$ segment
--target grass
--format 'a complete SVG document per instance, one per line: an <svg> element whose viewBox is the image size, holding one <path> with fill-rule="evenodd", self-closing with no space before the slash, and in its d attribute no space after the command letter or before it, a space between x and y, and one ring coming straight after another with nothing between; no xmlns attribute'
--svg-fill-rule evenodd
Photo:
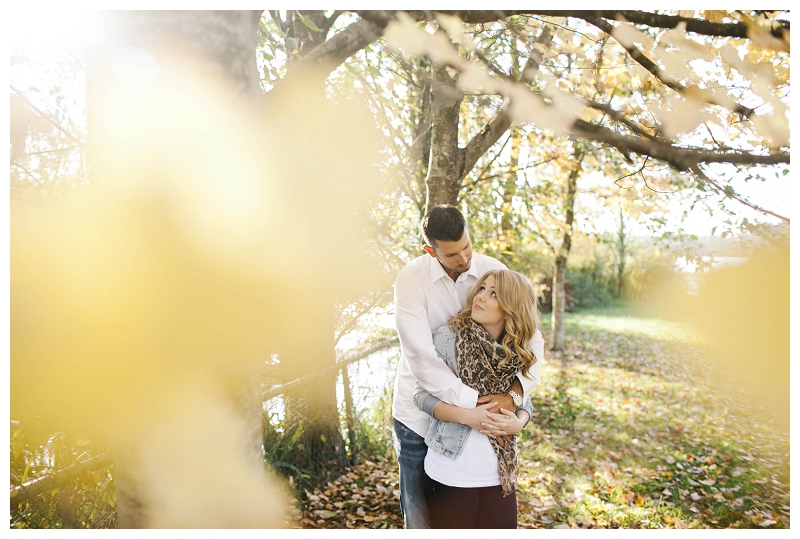
<svg viewBox="0 0 800 539"><path fill-rule="evenodd" d="M534 419L522 438L520 453L520 523L522 527L663 528L789 528L789 439L787 423L765 420L770 415L756 403L748 401L742 388L726 387L714 364L706 360L709 353L692 329L678 323L645 317L629 306L566 314L565 323L567 350L547 353L542 370L542 384L533 397Z"/></svg>
<svg viewBox="0 0 800 539"><path fill-rule="evenodd" d="M566 314L566 352L547 352L542 368L542 384L533 395L534 417L520 438L518 503L520 528L789 528L789 424L774 419L741 388L725 384L717 366L707 359L713 356L692 329L680 323L659 319L630 307L620 306ZM296 528L402 528L399 511L396 459L380 454L313 493L304 503ZM544 317L546 340L549 335L549 316Z"/></svg>

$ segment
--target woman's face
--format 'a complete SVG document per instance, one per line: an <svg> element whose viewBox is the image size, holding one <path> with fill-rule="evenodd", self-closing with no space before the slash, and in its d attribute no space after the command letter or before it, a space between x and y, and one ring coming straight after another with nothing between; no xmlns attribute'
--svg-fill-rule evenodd
<svg viewBox="0 0 800 539"><path fill-rule="evenodd" d="M493 338L497 339L504 329L505 323L505 313L501 308L497 300L495 290L495 279L494 275L490 275L485 280L474 297L472 305L471 318L485 327Z"/></svg>

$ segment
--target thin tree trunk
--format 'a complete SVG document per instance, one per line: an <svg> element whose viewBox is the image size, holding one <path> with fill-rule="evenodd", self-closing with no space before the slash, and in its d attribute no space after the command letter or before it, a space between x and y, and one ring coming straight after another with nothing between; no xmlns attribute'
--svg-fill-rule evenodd
<svg viewBox="0 0 800 539"><path fill-rule="evenodd" d="M509 162L509 170L504 180L502 193L503 199L501 210L501 235L500 239L506 243L504 251L511 251L516 248L517 244L516 232L513 225L514 208L512 206L512 200L516 193L517 187L516 182L522 138L522 133L520 129L512 126L510 129L511 145L511 152ZM502 257L507 264L510 260L510 256L503 255Z"/></svg>
<svg viewBox="0 0 800 539"><path fill-rule="evenodd" d="M618 258L616 292L618 298L622 297L624 282L624 273L626 265L627 247L624 220L624 214L621 207L619 213L620 223L617 246Z"/></svg>
<svg viewBox="0 0 800 539"><path fill-rule="evenodd" d="M584 149L575 142L573 155L575 162L575 167L567 178L567 194L564 207L566 216L564 233L560 250L555 260L553 284L552 335L552 351L564 351L564 315L566 308L566 294L565 281L566 267L571 245L574 220L574 204L577 187L577 180L582 170L581 165L584 153Z"/></svg>

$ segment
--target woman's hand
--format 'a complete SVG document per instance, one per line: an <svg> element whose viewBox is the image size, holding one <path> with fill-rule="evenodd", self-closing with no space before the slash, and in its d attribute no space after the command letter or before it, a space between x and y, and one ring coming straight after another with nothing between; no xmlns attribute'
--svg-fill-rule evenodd
<svg viewBox="0 0 800 539"><path fill-rule="evenodd" d="M490 415L497 415L489 412L490 409L498 403L490 402L477 406L472 409L460 409L460 416L458 422L468 426L476 430L481 430L483 423L491 420Z"/></svg>
<svg viewBox="0 0 800 539"><path fill-rule="evenodd" d="M481 430L483 422L491 421L489 417L490 414L488 410L498 403L492 402L483 404L471 409L465 409L443 402L439 402L433 410L434 417L442 420L460 423L476 430Z"/></svg>
<svg viewBox="0 0 800 539"><path fill-rule="evenodd" d="M527 421L526 417L520 418L514 413L501 407L499 414L487 412L487 419L482 422L478 430L483 434L495 439L500 436L508 436L518 434L522 429ZM527 416L527 412L520 410L520 414Z"/></svg>

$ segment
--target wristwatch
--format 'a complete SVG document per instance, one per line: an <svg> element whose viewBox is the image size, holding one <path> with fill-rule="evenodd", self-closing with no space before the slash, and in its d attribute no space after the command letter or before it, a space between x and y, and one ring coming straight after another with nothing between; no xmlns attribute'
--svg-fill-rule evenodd
<svg viewBox="0 0 800 539"><path fill-rule="evenodd" d="M509 390L508 393L511 397L513 401L515 407L519 407L522 406L523 401L522 396L521 396L513 390Z"/></svg>

